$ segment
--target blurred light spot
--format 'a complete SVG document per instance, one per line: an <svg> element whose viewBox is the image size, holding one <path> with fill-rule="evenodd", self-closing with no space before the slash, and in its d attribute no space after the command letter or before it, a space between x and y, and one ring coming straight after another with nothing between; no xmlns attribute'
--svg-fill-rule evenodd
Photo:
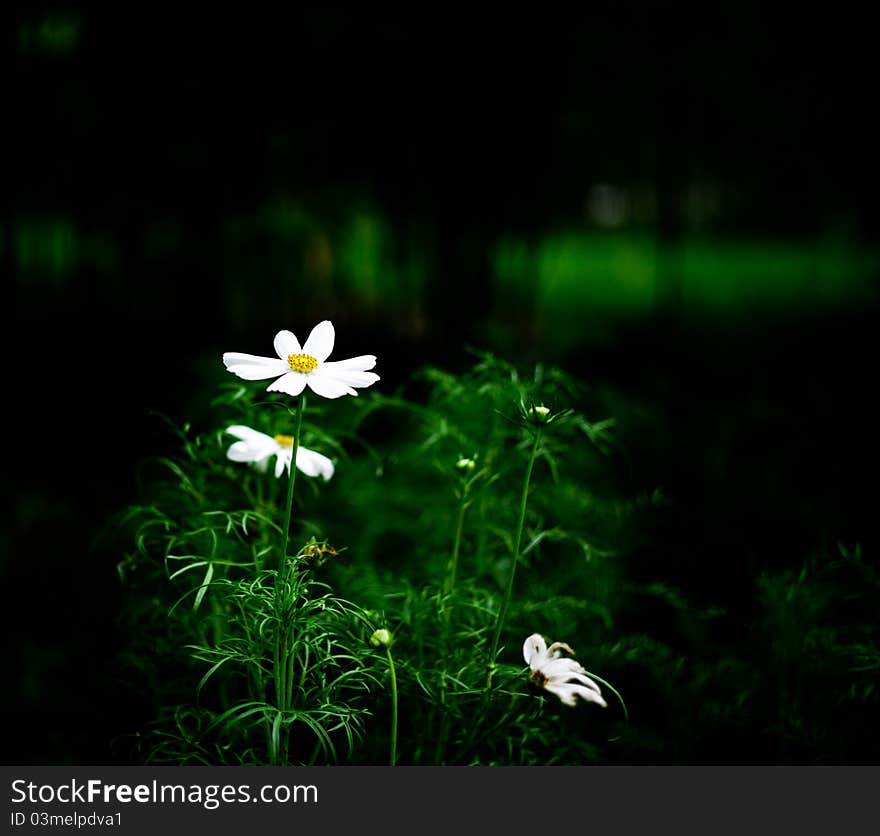
<svg viewBox="0 0 880 836"><path fill-rule="evenodd" d="M652 313L663 283L658 267L664 253L652 232L593 231L584 233L551 233L534 243L510 237L500 240L492 253L497 316L505 320L519 320L529 310L557 344L583 335L584 323ZM842 308L877 302L878 290L875 278L880 271L880 251L832 241L771 242L692 235L665 251L679 267L682 314L698 317L708 314L743 317L760 310L790 313L838 306ZM712 213L719 204L711 197L703 204L705 194L696 201L701 212Z"/></svg>
<svg viewBox="0 0 880 836"><path fill-rule="evenodd" d="M370 305L378 301L380 280L390 278L387 266L383 272L383 249L387 234L384 223L378 216L371 213L360 212L355 214L350 223L344 238L342 253L344 270L358 296Z"/></svg>
<svg viewBox="0 0 880 836"><path fill-rule="evenodd" d="M595 225L604 228L610 228L622 225L630 218L630 200L626 190L613 184L601 183L590 187L587 197L587 212L590 219Z"/></svg>
<svg viewBox="0 0 880 836"><path fill-rule="evenodd" d="M332 279L334 262L332 246L327 236L319 233L309 238L306 243L303 255L303 273L306 280L315 282L319 284L325 284Z"/></svg>
<svg viewBox="0 0 880 836"><path fill-rule="evenodd" d="M81 31L81 21L78 16L69 13L50 15L38 21L27 21L20 24L18 31L18 44L21 52L26 53L33 51L53 55L58 55L72 52L79 43Z"/></svg>
<svg viewBox="0 0 880 836"><path fill-rule="evenodd" d="M15 264L19 274L30 274L41 272L57 277L63 276L72 270L77 254L77 237L71 222L64 220L21 221L17 226L15 241Z"/></svg>
<svg viewBox="0 0 880 836"><path fill-rule="evenodd" d="M59 284L65 282L78 267L91 268L103 273L112 273L118 267L118 248L111 238L101 233L84 235L76 229L70 220L63 218L42 218L38 219L19 219L13 226L10 245L13 263L20 281L47 280Z"/></svg>

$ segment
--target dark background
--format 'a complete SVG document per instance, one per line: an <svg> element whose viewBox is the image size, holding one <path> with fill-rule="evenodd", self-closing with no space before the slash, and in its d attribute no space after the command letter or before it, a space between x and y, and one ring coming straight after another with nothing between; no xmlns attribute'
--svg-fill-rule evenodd
<svg viewBox="0 0 880 836"><path fill-rule="evenodd" d="M795 565L813 549L860 542L867 555L875 543L873 370L876 258L863 262L858 295L845 288L825 304L786 295L769 310L757 304L707 317L689 312L674 252L694 234L805 247L830 240L856 262L876 250L877 193L874 71L870 26L840 5L813 16L804 6L775 10L758 3L723 3L698 11L673 4L598 3L585 10L422 9L410 12L315 7L287 13L106 11L75 4L49 11L30 3L3 11L5 162L0 230L7 299L2 565L5 625L4 762L108 763L114 736L138 726L112 677L119 589L113 561L95 541L107 518L134 497L134 462L155 444L153 409L184 419L221 375L218 356L227 349L270 354L271 336L283 326L302 334L324 317L337 324L337 357L374 351L389 391L427 362L462 368L467 344L503 352L512 360L549 359L656 409L663 421L630 442L635 486L659 485L678 499L664 549L688 549L698 567L678 566L675 582L713 583L710 557ZM505 236L534 243L551 230L588 231L600 225L589 198L602 183L648 185L650 210L631 224L654 241L662 291L639 317L585 309L574 337L554 341L554 325L507 295L493 273L492 247ZM418 264L418 280L388 288L345 278L336 241L360 211L368 235L386 235L388 264ZM695 184L711 183L722 207L695 220L686 201Z"/></svg>

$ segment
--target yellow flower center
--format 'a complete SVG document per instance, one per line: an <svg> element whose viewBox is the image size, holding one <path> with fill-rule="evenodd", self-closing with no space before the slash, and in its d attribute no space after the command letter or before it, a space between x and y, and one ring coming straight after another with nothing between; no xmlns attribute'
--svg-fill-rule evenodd
<svg viewBox="0 0 880 836"><path fill-rule="evenodd" d="M318 360L313 356L306 354L292 354L287 357L288 366L293 371L306 374L315 370L318 365Z"/></svg>
<svg viewBox="0 0 880 836"><path fill-rule="evenodd" d="M528 677L529 681L533 683L536 687L543 688L546 684L549 678L539 669L531 671Z"/></svg>
<svg viewBox="0 0 880 836"><path fill-rule="evenodd" d="M293 436L283 435L275 435L274 439L281 447L288 448L292 448L295 440Z"/></svg>

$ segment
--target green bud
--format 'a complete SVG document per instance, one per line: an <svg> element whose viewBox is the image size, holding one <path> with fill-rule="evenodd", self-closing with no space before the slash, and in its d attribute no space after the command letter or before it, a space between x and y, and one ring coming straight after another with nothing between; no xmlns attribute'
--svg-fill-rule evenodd
<svg viewBox="0 0 880 836"><path fill-rule="evenodd" d="M370 639L370 643L375 647L382 646L388 648L392 642L391 632L383 628L375 630Z"/></svg>

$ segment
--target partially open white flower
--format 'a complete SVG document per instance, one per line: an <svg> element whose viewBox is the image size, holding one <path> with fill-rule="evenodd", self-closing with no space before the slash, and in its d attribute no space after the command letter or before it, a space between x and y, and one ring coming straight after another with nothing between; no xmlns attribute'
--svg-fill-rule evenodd
<svg viewBox="0 0 880 836"><path fill-rule="evenodd" d="M278 357L274 358L234 352L223 353L223 361L228 371L246 380L258 380L277 378L266 390L299 396L306 386L322 397L335 398L348 394L357 396L355 389L368 386L379 380L379 375L369 371L376 365L375 355L364 355L340 361L327 362L327 357L331 354L335 340L335 331L331 322L326 320L315 326L302 347L293 333L287 330L279 331L274 340L274 347Z"/></svg>
<svg viewBox="0 0 880 836"><path fill-rule="evenodd" d="M276 456L275 476L280 477L283 472L290 469L294 439L290 436L278 435L273 437L243 425L234 425L227 428L226 432L240 439L230 446L227 454L229 459L238 462L252 462L261 470L265 470L271 457ZM326 481L330 479L334 472L334 466L331 460L323 455L300 445L297 451L296 465L298 470L311 477L320 476Z"/></svg>
<svg viewBox="0 0 880 836"><path fill-rule="evenodd" d="M575 659L562 656L563 650L573 655L573 650L564 642L555 642L548 647L544 638L536 633L526 639L523 646L524 659L530 668L529 681L536 686L556 695L566 706L575 706L579 699L607 707L598 685L587 674L584 668Z"/></svg>

